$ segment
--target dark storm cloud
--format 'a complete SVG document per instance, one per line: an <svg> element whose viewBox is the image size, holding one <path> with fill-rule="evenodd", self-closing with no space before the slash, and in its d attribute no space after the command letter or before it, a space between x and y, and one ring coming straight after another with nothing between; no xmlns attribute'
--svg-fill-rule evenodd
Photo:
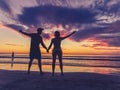
<svg viewBox="0 0 120 90"><path fill-rule="evenodd" d="M120 12L120 1L116 0L117 1L109 0L96 0L95 3L95 7L94 8L98 10L103 14L110 16L119 16ZM110 4L111 4L111 5L110 6Z"/></svg>
<svg viewBox="0 0 120 90"><path fill-rule="evenodd" d="M119 13L120 15L120 1L116 4L115 4L109 8L111 9L107 10L111 13L116 13L114 14Z"/></svg>
<svg viewBox="0 0 120 90"><path fill-rule="evenodd" d="M23 30L25 29L21 26L12 24L6 24L8 25L4 25L6 26L16 30ZM42 36L46 39L49 39L50 37L50 35L46 33L43 32Z"/></svg>
<svg viewBox="0 0 120 90"><path fill-rule="evenodd" d="M116 21L118 22L115 22L110 25L109 26L106 30L105 28L105 32L103 34L105 35L101 35L95 36L96 40L100 40L99 41L107 43L109 46L113 46L120 47L120 21Z"/></svg>
<svg viewBox="0 0 120 90"><path fill-rule="evenodd" d="M93 37L97 34L104 33L106 28L107 27L101 28L103 27L93 27L95 28L83 29L85 30L80 30L71 37L76 41L80 41L88 38Z"/></svg>
<svg viewBox="0 0 120 90"><path fill-rule="evenodd" d="M11 10L9 5L8 4L8 0L0 0L0 8L6 12L9 13L11 13Z"/></svg>
<svg viewBox="0 0 120 90"><path fill-rule="evenodd" d="M83 8L75 8L77 9L69 8L55 6L51 6L49 5L47 6L40 6L36 7L24 8L22 14L17 16L19 17L18 18L20 22L29 26L30 25L36 25L42 22L40 18L41 18L47 23L52 23L56 25L58 24L62 24L63 26L67 24L67 25L71 25L72 26L73 24L73 28L77 24L81 25L82 24L87 24L96 23L97 19L96 18L97 15L99 15L99 13L96 13L92 11L89 11L89 9ZM114 31L115 27L111 27L113 28L111 29L108 28L113 24L101 23L99 24L102 24L98 27L92 27L92 24L91 27L87 28L83 29L85 30L80 30L75 34L72 36L72 39L79 42L79 41L93 37L99 40L99 38L100 38L101 42L105 42L109 44L111 46L118 46L120 45L118 41L118 37L115 39L114 37L110 38L98 37L95 36L97 35L107 33L112 33L119 32L119 30L115 30ZM48 38L51 36L47 35L42 35L46 38ZM100 27L101 26L103 27Z"/></svg>
<svg viewBox="0 0 120 90"><path fill-rule="evenodd" d="M91 38L93 38L97 41L99 42L103 42L109 45L110 46L120 47L120 21L119 21L112 23L108 25L106 25L106 27L101 28L103 27L93 27L92 29L92 27L89 29L80 30L75 34L72 36L73 40L79 41ZM94 46L95 47L98 45Z"/></svg>
<svg viewBox="0 0 120 90"><path fill-rule="evenodd" d="M16 30L22 30L25 29L21 26L13 24L6 24L5 26L9 27Z"/></svg>
<svg viewBox="0 0 120 90"><path fill-rule="evenodd" d="M104 42L108 44L110 46L120 47L120 36L100 36L96 37L96 40L98 40L102 42Z"/></svg>
<svg viewBox="0 0 120 90"><path fill-rule="evenodd" d="M46 6L31 7L29 8L23 8L23 11L21 15L18 15L18 17L19 21L23 23L24 24L29 25L33 24L31 25L36 25L40 23L41 22L43 21L40 21L40 17L41 18L45 19L43 20L49 23L58 24L74 24L79 23L77 24L86 23L92 23L96 21L95 16L98 15L94 12L88 10L90 9L82 8L75 8L77 9L62 7L48 5Z"/></svg>

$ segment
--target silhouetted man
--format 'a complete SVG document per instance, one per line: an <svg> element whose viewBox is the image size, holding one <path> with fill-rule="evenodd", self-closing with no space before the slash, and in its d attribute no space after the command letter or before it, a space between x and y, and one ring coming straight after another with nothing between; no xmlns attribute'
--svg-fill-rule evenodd
<svg viewBox="0 0 120 90"><path fill-rule="evenodd" d="M44 43L43 44L43 40L41 36L40 36L42 32L44 29L42 28L38 28L37 31L37 33L27 34L29 33L22 32L22 30L20 30L21 33L30 37L31 37L31 41L30 52L30 59L28 69L28 73L27 71L28 75L30 73L30 69L32 64L33 59L38 59L38 64L41 76L43 74L42 70L41 61L41 54L39 46L40 43L43 47L44 48L47 50L47 49Z"/></svg>

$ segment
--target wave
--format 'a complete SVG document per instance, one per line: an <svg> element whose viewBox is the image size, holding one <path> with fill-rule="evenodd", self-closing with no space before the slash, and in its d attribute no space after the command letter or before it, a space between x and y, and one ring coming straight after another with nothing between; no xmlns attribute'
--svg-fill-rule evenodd
<svg viewBox="0 0 120 90"><path fill-rule="evenodd" d="M94 60L107 61L120 61L120 56L116 56L104 55L98 55L100 56L96 55L98 56L94 55L88 55L80 56L76 55L78 56L73 55L69 55L67 56L63 56L63 59L68 60ZM14 59L15 58L20 58L23 59L21 58L25 59L29 59L29 55L27 54L22 54L24 55L19 54L15 55ZM42 59L52 59L52 56L50 55L44 55L43 54ZM7 54L3 55L0 55L0 58L11 58L11 55L10 54L6 55Z"/></svg>

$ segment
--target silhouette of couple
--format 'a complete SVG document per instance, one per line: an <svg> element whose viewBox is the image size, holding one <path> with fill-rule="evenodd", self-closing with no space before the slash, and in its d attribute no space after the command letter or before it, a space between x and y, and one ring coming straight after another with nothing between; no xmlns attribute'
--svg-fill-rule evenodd
<svg viewBox="0 0 120 90"><path fill-rule="evenodd" d="M41 61L41 52L39 46L40 43L43 47L44 48L45 48L48 53L51 47L53 43L54 47L52 51L52 59L53 57L52 66L52 76L54 76L55 64L57 56L58 56L59 61L60 65L61 75L63 75L63 69L62 56L61 41L65 39L75 33L77 31L75 31L68 35L64 37L60 37L60 33L59 31L55 31L55 38L52 39L50 44L48 48L48 50L44 43L42 37L40 36L42 32L44 29L42 28L38 28L37 31L37 33L34 33L30 34L26 33L21 30L20 31L21 33L30 37L31 37L31 41L30 52L30 59L28 67L28 72L26 73L30 74L30 70L32 63L33 59L38 59L38 64L41 76L42 74L43 76Z"/></svg>

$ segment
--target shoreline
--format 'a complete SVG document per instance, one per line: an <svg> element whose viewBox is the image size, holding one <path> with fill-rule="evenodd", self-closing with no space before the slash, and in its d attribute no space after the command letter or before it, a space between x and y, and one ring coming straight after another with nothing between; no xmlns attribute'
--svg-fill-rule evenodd
<svg viewBox="0 0 120 90"><path fill-rule="evenodd" d="M61 76L60 74L60 70L59 65L56 65L55 74L55 75L53 78L51 71L52 73L52 66L50 65L42 65L43 72L45 73L42 77L39 73L39 69L37 64L32 64L31 71L31 72L28 76L27 72L28 64L17 64L15 63L12 68L11 65L12 64L5 64L0 63L0 90L119 90L120 88L120 75L119 70L115 71L115 70L111 68L107 68L85 67L79 66L81 67L75 66L63 66L64 76ZM113 71L115 72L112 72Z"/></svg>
<svg viewBox="0 0 120 90"><path fill-rule="evenodd" d="M63 56L63 58L61 59L66 60L87 60L92 61L90 60L103 61L120 61L120 57L110 57L104 58L106 57L101 57L95 58L97 57L90 57L92 58L89 57L85 58L84 56L80 56L76 57L72 56ZM14 59L28 59L29 61L29 57L21 56L15 56ZM52 56L45 56L40 59L48 60L48 59L52 60ZM7 59L11 59L11 56L0 56L0 58ZM57 57L57 59L58 59L58 58Z"/></svg>
<svg viewBox="0 0 120 90"><path fill-rule="evenodd" d="M70 61L63 62L63 68L64 76L61 76L60 73L59 63L57 59L57 62L55 70L55 75L56 76L52 77L52 69L51 62L45 61L45 59L42 63L42 68L44 73L45 73L42 77L39 73L39 69L37 63L37 61L33 62L31 69L31 73L29 75L27 74L28 64L29 60L25 59L18 59L18 62L16 58L15 57L15 61L13 67L11 67L11 60L8 60L9 62L4 61L8 59L3 59L2 61L4 62L0 62L0 90L120 90L120 73L118 63L114 68L113 66L109 67L108 66L112 65L104 62L104 65L103 65L103 63L96 63L95 65L95 61L91 62L80 62L78 63L78 61L74 62ZM74 66L74 64L78 64L77 65ZM69 65L67 64L72 63ZM100 67L97 66L101 65L100 66ZM102 67L104 66L105 65L105 67Z"/></svg>
<svg viewBox="0 0 120 90"><path fill-rule="evenodd" d="M107 75L113 75L120 76L119 69L120 68L110 68L106 67L108 68L100 67L94 67L80 66L67 66L63 65L63 71L64 73L71 72L76 73L74 72L78 72L93 73ZM28 64L13 64L13 66L12 68L10 63L8 64L4 64L6 63L2 64L0 62L0 69L3 70L18 71L23 71L27 72L28 66ZM46 65L42 64L42 68L43 72L52 72L52 66L50 65ZM33 72L36 71L34 72L39 72L38 64L32 64L31 71ZM55 70L56 73L60 73L60 69L59 65L56 65Z"/></svg>

